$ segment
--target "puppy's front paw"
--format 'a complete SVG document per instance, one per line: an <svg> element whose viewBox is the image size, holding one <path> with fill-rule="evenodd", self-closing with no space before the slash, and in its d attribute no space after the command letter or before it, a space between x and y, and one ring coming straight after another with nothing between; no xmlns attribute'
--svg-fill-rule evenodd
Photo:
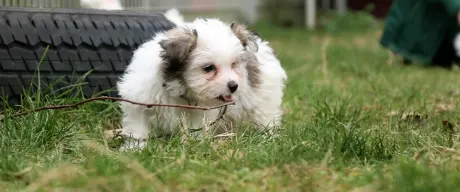
<svg viewBox="0 0 460 192"><path fill-rule="evenodd" d="M123 145L120 147L119 151L122 152L133 151L140 150L144 149L147 145L147 141L143 140L135 139L136 138L127 137L129 138L125 138Z"/></svg>

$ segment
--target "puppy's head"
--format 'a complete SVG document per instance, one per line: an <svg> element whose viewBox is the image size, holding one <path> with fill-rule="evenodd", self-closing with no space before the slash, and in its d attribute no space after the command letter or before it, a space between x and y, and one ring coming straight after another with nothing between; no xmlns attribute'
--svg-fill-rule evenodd
<svg viewBox="0 0 460 192"><path fill-rule="evenodd" d="M169 83L177 85L177 81L185 89L189 96L196 100L206 104L216 104L224 102L231 102L237 100L239 94L243 93L252 88L257 88L260 82L259 73L259 64L254 54L258 49L255 35L251 32L247 30L245 26L240 24L233 24L229 25L215 19L205 20L199 19L192 23L192 28L180 27L168 31L166 39L160 42L163 52L162 56L164 61L163 68L165 83L166 87Z"/></svg>

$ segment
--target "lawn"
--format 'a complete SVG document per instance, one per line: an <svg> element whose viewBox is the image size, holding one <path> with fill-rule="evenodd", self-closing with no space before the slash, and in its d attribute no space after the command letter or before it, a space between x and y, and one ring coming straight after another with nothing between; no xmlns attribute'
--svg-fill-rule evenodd
<svg viewBox="0 0 460 192"><path fill-rule="evenodd" d="M428 191L460 191L460 155L457 125L459 109L456 104L460 102L459 71L401 65L399 58L392 56L377 43L382 29L378 25L368 28L330 32L309 32L302 29L287 30L264 24L253 26L264 37L270 41L288 74L288 78L283 107L285 113L283 128L277 136L264 135L242 127L234 137L198 140L181 136L151 140L148 148L140 152L120 153L113 149L120 141L105 139L106 130L118 128L120 112L116 103L102 102L92 102L76 109L44 111L16 118L9 118L10 110L0 125L0 187L6 191L202 191ZM53 97L37 94L35 100L24 105L25 109L51 104L77 103L78 98Z"/></svg>

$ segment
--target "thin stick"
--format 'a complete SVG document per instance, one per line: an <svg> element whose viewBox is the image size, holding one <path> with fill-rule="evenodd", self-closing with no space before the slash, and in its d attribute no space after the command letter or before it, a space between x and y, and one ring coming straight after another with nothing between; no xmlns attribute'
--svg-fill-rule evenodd
<svg viewBox="0 0 460 192"><path fill-rule="evenodd" d="M235 102L226 103L224 104L211 107L204 107L187 105L173 104L149 104L132 101L126 99L111 97L104 96L100 97L96 97L84 100L80 102L73 104L64 105L52 106L47 106L24 112L18 113L10 117L15 117L27 115L34 112L37 112L50 109L51 110L69 108L74 108L79 106L93 101L102 100L106 100L117 101L126 102L137 105L142 106L149 108L156 107L167 107L182 108L189 109L206 110L210 110L219 108L235 104ZM4 115L0 114L0 117L3 117L3 118L0 118L0 122L4 119Z"/></svg>

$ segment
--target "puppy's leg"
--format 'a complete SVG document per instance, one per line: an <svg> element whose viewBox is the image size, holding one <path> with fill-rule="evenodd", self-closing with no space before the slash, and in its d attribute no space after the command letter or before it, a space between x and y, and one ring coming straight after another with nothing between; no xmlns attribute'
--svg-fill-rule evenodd
<svg viewBox="0 0 460 192"><path fill-rule="evenodd" d="M273 106L267 105L262 108L255 109L253 113L252 114L252 120L257 126L257 127L260 131L264 131L267 132L272 135L272 134L276 134L281 124L282 115L282 111L277 106L271 105Z"/></svg>
<svg viewBox="0 0 460 192"><path fill-rule="evenodd" d="M119 134L125 138L124 144L120 149L120 151L125 151L133 149L142 149L146 147L148 138L150 133L150 124L149 120L148 111L141 107L126 103L122 103L122 107L124 115L122 122L122 132Z"/></svg>

